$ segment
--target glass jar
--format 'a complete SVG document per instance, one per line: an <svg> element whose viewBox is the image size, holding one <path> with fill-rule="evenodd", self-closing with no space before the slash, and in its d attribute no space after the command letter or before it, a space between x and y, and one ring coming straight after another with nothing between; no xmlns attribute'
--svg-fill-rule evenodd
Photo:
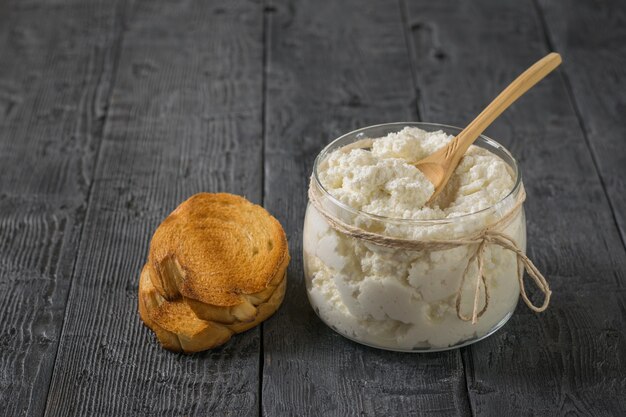
<svg viewBox="0 0 626 417"><path fill-rule="evenodd" d="M323 208L325 216L309 201L304 222L303 235L304 269L309 301L321 320L343 336L366 345L389 350L418 352L448 350L476 342L492 334L506 323L515 310L520 292L518 277L521 268L514 253L494 244L484 244L482 281L476 263L477 243L461 244L451 248L410 250L380 245L369 240L339 231L329 223L327 214L356 230L397 238L409 238L419 241L460 240L477 233L505 217L509 220L498 230L511 238L524 253L526 249L526 227L523 207L513 211L523 190L520 173L513 157L503 146L484 136L477 138L475 145L486 149L506 162L515 181L513 189L500 202L479 211L445 219L431 220L398 219L379 216L354 209L335 198L325 190L318 178L318 171L331 151L350 145L358 147L366 138L379 138L412 125L426 131L442 131L453 136L461 132L460 128L428 123L391 123L363 128L341 136L323 149L316 159L310 186L315 193L318 206ZM478 305L482 312L476 320L467 320L475 307L476 286L479 290Z"/></svg>

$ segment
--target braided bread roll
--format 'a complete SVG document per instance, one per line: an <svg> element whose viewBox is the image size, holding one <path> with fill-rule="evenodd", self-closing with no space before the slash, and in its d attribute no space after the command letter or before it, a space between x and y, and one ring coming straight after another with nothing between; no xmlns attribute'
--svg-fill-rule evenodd
<svg viewBox="0 0 626 417"><path fill-rule="evenodd" d="M140 295L140 314L148 326L153 329L165 347L186 351L181 338L176 345L170 334L181 335L180 328L173 326L176 316L185 317L187 322L192 322L214 337L209 344L207 336L197 337L203 346L216 346L228 340L233 331L243 331L257 324L276 310L282 300L285 284L285 272L290 259L285 234L279 222L264 209L239 196L228 194L199 193L193 196L178 206L158 227L151 241L148 261L142 273ZM192 321L190 314L201 322ZM168 335L162 329L170 329ZM189 346L197 346L191 342L187 342ZM143 283L147 278L151 283Z"/></svg>
<svg viewBox="0 0 626 417"><path fill-rule="evenodd" d="M282 278L282 272L289 261L286 237L280 223L264 209L239 196L228 194L199 193L184 202L162 222L152 238L148 262L153 269L152 280L154 286L165 299L172 300L185 298L200 318L227 323L253 320L256 313L254 305L266 300Z"/></svg>
<svg viewBox="0 0 626 417"><path fill-rule="evenodd" d="M139 310L140 316L146 325L153 331L164 348L177 352L194 353L213 348L226 343L234 334L242 332L254 327L272 315L278 308L282 302L286 287L286 278L282 279L274 291L266 301L257 308L258 313L253 321L228 325L200 319L183 299L172 301L165 300L152 284L149 269L146 265L141 273L139 287Z"/></svg>

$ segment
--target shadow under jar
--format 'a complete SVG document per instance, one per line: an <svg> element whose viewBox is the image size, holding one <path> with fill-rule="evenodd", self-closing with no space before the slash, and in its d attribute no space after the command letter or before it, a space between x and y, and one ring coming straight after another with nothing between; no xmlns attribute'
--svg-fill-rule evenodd
<svg viewBox="0 0 626 417"><path fill-rule="evenodd" d="M443 125L424 123L391 123L363 128L343 135L328 145L316 158L310 186L310 195L315 195L316 204L308 203L303 230L304 269L309 301L321 320L343 336L366 345L389 350L417 352L448 350L476 342L490 335L506 323L515 310L520 292L518 274L522 268L515 253L498 245L485 244L482 252L483 272L481 280L476 255L479 243L457 244L496 224L498 231L509 237L525 254L526 246L526 228L524 211L520 199L523 189L520 173L513 157L502 145L482 135L474 144L488 151L505 162L514 184L499 201L477 211L447 218L423 220L391 218L370 214L351 207L331 195L320 182L319 173L332 152L341 148L364 147L360 143L398 132L409 125L430 132L441 131L454 137L461 129ZM365 237L360 236L360 232L417 242L456 241L457 245L444 249L426 247L416 250L380 245ZM329 216L350 228L350 233L343 231L328 220ZM476 307L481 312L476 321L468 319Z"/></svg>

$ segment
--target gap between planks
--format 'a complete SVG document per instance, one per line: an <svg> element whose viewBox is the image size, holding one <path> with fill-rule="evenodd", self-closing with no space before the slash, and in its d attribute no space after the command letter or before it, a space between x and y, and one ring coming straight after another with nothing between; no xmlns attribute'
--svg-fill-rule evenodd
<svg viewBox="0 0 626 417"><path fill-rule="evenodd" d="M266 111L268 90L267 92L268 52L269 37L268 28L271 10L267 0L261 1L261 15L262 21L261 42L263 46L262 55L262 63L261 92L262 99L261 120L261 138L262 142L261 151L261 205L265 208L266 184L265 171L266 157L266 141L265 137L266 131ZM257 393L258 397L258 416L263 417L263 383L264 361L264 326L262 321L259 327L259 356L258 389Z"/></svg>
<svg viewBox="0 0 626 417"><path fill-rule="evenodd" d="M97 148L94 157L94 163L91 175L91 181L88 187L85 210L86 214L92 202L93 191L95 180L95 174L100 164L100 157L105 128L109 113L112 96L116 80L122 48L123 40L126 27L125 23L127 4L127 0L122 0L115 14L115 19L112 48L112 54L113 59L110 83L100 127L97 132ZM69 297L75 280L76 269L78 262L78 255L83 244L84 238L86 219L84 219L80 227L79 237L71 273L70 277L70 281L65 299L61 329L55 353L47 391L45 403L44 416L47 414L50 391L54 377L59 350L63 336L65 332L65 328ZM133 0L129 0L128 4L132 5Z"/></svg>
<svg viewBox="0 0 626 417"><path fill-rule="evenodd" d="M602 189L606 197L612 216L614 222L624 249L626 252L626 237L623 230L620 227L616 212L616 208L599 166L598 157L587 133L586 124L583 116L573 91L572 84L567 73L565 66L561 66L559 73L568 97L569 102L578 121L580 129L586 145L590 153L591 159ZM549 52L556 52L549 29L546 18L537 0L530 0L537 17L544 41L546 47Z"/></svg>

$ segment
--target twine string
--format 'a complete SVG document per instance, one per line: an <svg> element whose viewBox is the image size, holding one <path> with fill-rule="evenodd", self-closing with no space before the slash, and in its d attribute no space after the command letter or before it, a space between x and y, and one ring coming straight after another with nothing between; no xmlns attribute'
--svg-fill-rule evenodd
<svg viewBox="0 0 626 417"><path fill-rule="evenodd" d="M462 246L471 246L476 248L469 260L461 277L461 281L456 294L456 311L458 318L464 321L471 321L474 325L478 320L488 309L490 296L484 271L484 258L487 245L496 245L515 254L517 267L517 276L522 298L527 306L535 312L544 312L550 303L551 292L547 280L511 237L499 230L505 229L520 212L526 196L525 189L521 187L514 205L498 220L482 229L460 238L450 239L439 239L417 240L393 237L379 234L348 224L327 210L322 203L320 192L316 188L312 177L308 191L310 203L334 230L348 236L384 247L414 251L438 251L450 249ZM461 308L463 289L471 268L476 263L478 271L474 283L474 295L472 312L469 316L462 313ZM524 269L544 296L543 305L537 306L527 297L524 281ZM481 286L484 297L484 305L479 309Z"/></svg>

